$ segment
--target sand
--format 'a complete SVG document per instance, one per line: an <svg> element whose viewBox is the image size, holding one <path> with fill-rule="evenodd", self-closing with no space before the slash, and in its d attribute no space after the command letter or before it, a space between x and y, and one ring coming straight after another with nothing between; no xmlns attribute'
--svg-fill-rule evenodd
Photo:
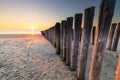
<svg viewBox="0 0 120 80"><path fill-rule="evenodd" d="M27 36L16 35L12 35L9 38L4 35L5 36L0 37L0 80L77 80L76 77L76 72L73 72L68 69L60 59L60 58L56 53L55 49L42 35L38 35L31 37L27 35ZM104 57L104 60L100 77L100 80L115 80L115 72L117 65L117 56L119 52L120 54L120 50L118 50L117 52L113 52L106 50ZM87 63L86 80L88 77L90 64L92 51L93 46L91 44L89 50L88 56L89 54L89 58ZM120 49L120 45L119 44L119 49Z"/></svg>
<svg viewBox="0 0 120 80"><path fill-rule="evenodd" d="M69 71L66 66L65 67L63 63L60 59L59 56L55 54L55 49L43 36L39 35L40 36L30 37L25 37L4 39L0 39L0 80L73 80L71 79L76 80L75 76L72 75L74 75L73 72Z"/></svg>

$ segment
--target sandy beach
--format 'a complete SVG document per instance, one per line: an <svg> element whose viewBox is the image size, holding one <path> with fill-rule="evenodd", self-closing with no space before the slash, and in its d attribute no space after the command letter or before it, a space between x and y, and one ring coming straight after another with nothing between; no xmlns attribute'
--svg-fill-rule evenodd
<svg viewBox="0 0 120 80"><path fill-rule="evenodd" d="M41 35L32 36L28 35L11 35L11 38L10 35L4 36L6 35L2 36L0 36L0 80L77 80L76 77L76 72L71 72L64 64L60 59L61 58L57 55L56 54L55 48ZM100 78L100 80L115 80L115 72L117 65L117 56L120 52L120 43L119 43L117 52L114 52L106 50L104 57L104 59L101 73ZM90 64L91 60L91 56L93 47L94 46L90 45L88 56L89 58L87 63L86 80L88 77ZM22 37L19 37L20 36Z"/></svg>
<svg viewBox="0 0 120 80"><path fill-rule="evenodd" d="M38 36L30 37L23 37L25 36L18 38L12 38L14 37L7 39L0 39L0 80L73 80L71 79L76 80L74 75L73 72L69 71L66 66L64 66L60 59L58 55L55 54L55 50L53 46L42 36L40 35L36 35Z"/></svg>

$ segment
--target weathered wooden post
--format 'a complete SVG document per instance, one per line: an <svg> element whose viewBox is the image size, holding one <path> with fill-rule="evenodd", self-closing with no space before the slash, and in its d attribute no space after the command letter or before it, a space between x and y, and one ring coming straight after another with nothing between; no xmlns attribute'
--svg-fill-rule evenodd
<svg viewBox="0 0 120 80"><path fill-rule="evenodd" d="M48 36L49 42L51 42L50 39L50 27L48 30Z"/></svg>
<svg viewBox="0 0 120 80"><path fill-rule="evenodd" d="M76 30L72 29L72 40L74 40L74 37L75 31Z"/></svg>
<svg viewBox="0 0 120 80"><path fill-rule="evenodd" d="M47 30L45 30L45 35L47 40Z"/></svg>
<svg viewBox="0 0 120 80"><path fill-rule="evenodd" d="M52 26L50 32L51 38L51 42L53 46L53 37L52 33L53 35L52 30Z"/></svg>
<svg viewBox="0 0 120 80"><path fill-rule="evenodd" d="M115 29L117 24L115 23L113 23L110 28L108 39L108 43L106 44L108 44L107 49L110 50L111 50L112 42Z"/></svg>
<svg viewBox="0 0 120 80"><path fill-rule="evenodd" d="M92 7L85 9L84 15L85 13L84 20L84 25L83 23L84 27L82 29L82 37L81 42L80 55L80 59L78 67L78 71L77 78L80 80L85 80L85 74L86 68L87 58L88 52L90 41L90 35L93 24L94 15L95 7Z"/></svg>
<svg viewBox="0 0 120 80"><path fill-rule="evenodd" d="M41 31L43 32L43 36L45 37L45 31Z"/></svg>
<svg viewBox="0 0 120 80"><path fill-rule="evenodd" d="M67 20L67 34L68 32L67 37L68 38L66 42L67 43L66 50L66 65L69 66L70 66L71 61L71 57L72 43L72 31L73 21L73 17L68 17Z"/></svg>
<svg viewBox="0 0 120 80"><path fill-rule="evenodd" d="M116 0L102 0L100 7L99 14L98 25L96 29L96 35L94 47L92 55L92 60L90 68L89 80L99 80L99 77L102 65L103 57L106 46L108 35L110 27L110 26L112 19L114 11L115 4Z"/></svg>
<svg viewBox="0 0 120 80"><path fill-rule="evenodd" d="M47 40L49 40L49 30L47 30Z"/></svg>
<svg viewBox="0 0 120 80"><path fill-rule="evenodd" d="M47 39L49 42L49 30L47 28Z"/></svg>
<svg viewBox="0 0 120 80"><path fill-rule="evenodd" d="M80 29L80 35L79 33L80 36L80 40L79 38L80 41L78 42L81 42L82 34L82 25Z"/></svg>
<svg viewBox="0 0 120 80"><path fill-rule="evenodd" d="M61 23L63 35L62 33L62 55L61 53L62 57L62 60L65 61L66 59L66 36L67 38L66 34L67 30L66 32L67 28L67 23L64 19Z"/></svg>
<svg viewBox="0 0 120 80"><path fill-rule="evenodd" d="M52 40L51 31L51 27L49 30L49 40L52 45Z"/></svg>
<svg viewBox="0 0 120 80"><path fill-rule="evenodd" d="M50 27L49 32L50 36L49 36L51 44L52 44L52 38L51 33L51 29Z"/></svg>
<svg viewBox="0 0 120 80"><path fill-rule="evenodd" d="M77 64L78 52L79 54L78 50L79 48L80 34L81 30L82 18L83 15L81 14L75 14L75 28L74 41L74 46L73 51L71 64L70 69L74 71L75 69L76 71Z"/></svg>
<svg viewBox="0 0 120 80"><path fill-rule="evenodd" d="M56 37L55 33L56 31L56 27L54 25L53 30L53 37L54 47L56 47Z"/></svg>
<svg viewBox="0 0 120 80"><path fill-rule="evenodd" d="M51 26L50 31L51 43L53 46L53 42L52 37L53 39L52 32L52 28Z"/></svg>
<svg viewBox="0 0 120 80"><path fill-rule="evenodd" d="M53 47L55 45L54 42L54 27L52 27L52 37L53 35L52 39Z"/></svg>
<svg viewBox="0 0 120 80"><path fill-rule="evenodd" d="M47 40L49 40L49 32L47 28Z"/></svg>
<svg viewBox="0 0 120 80"><path fill-rule="evenodd" d="M46 37L46 30L44 31L45 33L45 39Z"/></svg>
<svg viewBox="0 0 120 80"><path fill-rule="evenodd" d="M94 45L95 37L96 30L96 26L94 26L92 27L91 36L91 41L92 45Z"/></svg>
<svg viewBox="0 0 120 80"><path fill-rule="evenodd" d="M119 40L120 32L120 23L118 23L116 28L115 31L113 39L112 51L116 51L117 49L118 44Z"/></svg>
<svg viewBox="0 0 120 80"><path fill-rule="evenodd" d="M52 32L52 28L51 26L50 30L51 42L52 46L53 44L53 37Z"/></svg>
<svg viewBox="0 0 120 80"><path fill-rule="evenodd" d="M56 53L59 54L60 54L60 23L56 23L55 26L56 30L55 28L55 34L56 36L55 35L56 39Z"/></svg>
<svg viewBox="0 0 120 80"><path fill-rule="evenodd" d="M55 29L54 25L52 30L53 36L52 34L53 38L53 45L55 48L55 31L54 27Z"/></svg>
<svg viewBox="0 0 120 80"><path fill-rule="evenodd" d="M62 59L62 52L63 40L62 42L63 38L63 28L62 23L61 21L60 30L60 56Z"/></svg>
<svg viewBox="0 0 120 80"><path fill-rule="evenodd" d="M46 30L46 38L48 41L48 30Z"/></svg>
<svg viewBox="0 0 120 80"><path fill-rule="evenodd" d="M120 56L119 54L118 64L116 72L116 80L120 80Z"/></svg>

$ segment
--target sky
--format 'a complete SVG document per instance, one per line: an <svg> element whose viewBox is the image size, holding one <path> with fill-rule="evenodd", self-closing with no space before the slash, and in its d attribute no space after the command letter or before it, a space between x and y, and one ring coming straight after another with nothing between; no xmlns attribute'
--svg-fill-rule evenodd
<svg viewBox="0 0 120 80"><path fill-rule="evenodd" d="M98 15L99 7L101 0L0 0L0 31L5 31L5 30L9 31L18 30L31 30L33 28L40 31L47 29L50 27L54 26L56 22L61 22L61 20L66 20L66 18L72 16L74 17L75 13L84 13L84 9L93 6L95 6L95 12L94 21L94 25L97 25ZM113 20L112 22L114 22L118 23L120 20L120 9L119 11L120 0L116 0L116 5Z"/></svg>

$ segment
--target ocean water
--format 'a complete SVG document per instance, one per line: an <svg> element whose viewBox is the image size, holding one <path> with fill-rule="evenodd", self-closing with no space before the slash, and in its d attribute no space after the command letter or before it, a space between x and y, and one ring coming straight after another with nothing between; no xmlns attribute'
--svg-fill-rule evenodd
<svg viewBox="0 0 120 80"><path fill-rule="evenodd" d="M17 30L19 31L15 30L17 31L5 31L1 30L3 31L0 30L0 34L33 34L31 33L37 34L41 34L41 31L23 31Z"/></svg>

